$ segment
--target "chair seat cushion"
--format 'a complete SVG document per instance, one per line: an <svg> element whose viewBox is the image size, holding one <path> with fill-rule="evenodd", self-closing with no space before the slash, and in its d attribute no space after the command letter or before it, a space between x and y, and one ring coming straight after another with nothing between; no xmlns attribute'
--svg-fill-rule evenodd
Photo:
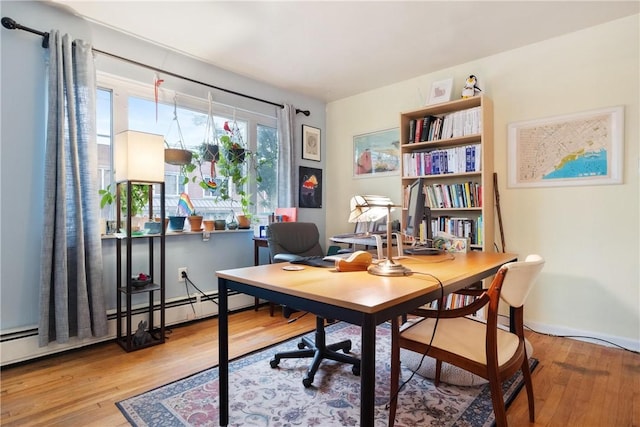
<svg viewBox="0 0 640 427"><path fill-rule="evenodd" d="M481 363L486 363L485 350L485 324L481 321L464 318L440 319L437 328L437 332L433 342L434 346L463 355L468 358ZM422 361L422 354L401 348L400 359L405 366L423 377L431 379L435 378L435 359L426 356ZM443 362L440 381L450 384L462 386L472 386L487 383L485 379L465 370ZM402 336L426 344L430 341L435 319L416 319L404 325L401 332ZM498 334L499 360L502 364L513 355L518 345L518 336L509 332L501 325ZM533 348L525 338L525 343L528 357L532 356Z"/></svg>

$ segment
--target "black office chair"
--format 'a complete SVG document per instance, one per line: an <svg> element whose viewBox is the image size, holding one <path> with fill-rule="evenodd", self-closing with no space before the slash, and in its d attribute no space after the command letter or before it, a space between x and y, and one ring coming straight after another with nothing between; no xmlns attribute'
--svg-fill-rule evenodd
<svg viewBox="0 0 640 427"><path fill-rule="evenodd" d="M303 257L324 255L319 242L319 233L315 224L299 222L271 223L267 230L267 239L273 262L289 262ZM348 340L333 344L326 345L325 324L325 319L317 315L316 320L315 342L304 336L298 344L299 350L277 353L270 362L271 367L276 369L281 359L290 358L314 358L303 380L304 387L310 387L322 360L329 359L353 365L352 371L354 375L360 375L360 359L346 354L351 350L352 342ZM288 317L286 313L291 311L289 307L284 307L285 317ZM344 353L338 353L340 349Z"/></svg>

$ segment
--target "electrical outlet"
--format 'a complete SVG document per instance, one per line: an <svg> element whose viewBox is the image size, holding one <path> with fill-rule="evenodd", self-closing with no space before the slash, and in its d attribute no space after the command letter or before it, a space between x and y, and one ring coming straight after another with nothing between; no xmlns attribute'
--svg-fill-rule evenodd
<svg viewBox="0 0 640 427"><path fill-rule="evenodd" d="M183 272L186 276L187 272L187 267L182 267L178 268L178 282L185 282L186 280L183 276Z"/></svg>

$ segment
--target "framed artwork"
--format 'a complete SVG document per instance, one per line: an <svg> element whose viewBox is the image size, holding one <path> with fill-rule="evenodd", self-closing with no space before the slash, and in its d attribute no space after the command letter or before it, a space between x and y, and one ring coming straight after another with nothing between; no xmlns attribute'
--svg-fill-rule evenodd
<svg viewBox="0 0 640 427"><path fill-rule="evenodd" d="M435 104L450 101L451 99L453 83L453 78L449 78L443 80L437 81L432 83L431 90L427 101L427 105Z"/></svg>
<svg viewBox="0 0 640 427"><path fill-rule="evenodd" d="M317 161L321 161L321 138L320 129L306 125L302 125L302 159L312 160Z"/></svg>
<svg viewBox="0 0 640 427"><path fill-rule="evenodd" d="M512 123L508 125L508 187L576 186L622 183L624 115L623 106L613 107L554 117Z"/></svg>
<svg viewBox="0 0 640 427"><path fill-rule="evenodd" d="M394 175L399 173L400 165L399 134L399 128L385 130L361 135L354 136L354 154L353 152L354 177L375 177L387 175Z"/></svg>
<svg viewBox="0 0 640 427"><path fill-rule="evenodd" d="M304 208L322 208L322 169L299 166L299 207Z"/></svg>

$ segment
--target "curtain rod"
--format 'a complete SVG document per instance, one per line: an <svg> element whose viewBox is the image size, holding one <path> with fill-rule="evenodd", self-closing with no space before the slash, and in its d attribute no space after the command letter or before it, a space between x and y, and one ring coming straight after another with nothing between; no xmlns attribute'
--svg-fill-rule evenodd
<svg viewBox="0 0 640 427"><path fill-rule="evenodd" d="M256 101L272 105L277 107L284 108L284 105L231 90L219 87L165 70L117 55L94 48L91 48L93 52L108 56L119 60L143 67L164 74L208 87L217 90ZM49 48L49 33L40 31L27 27L21 25L17 23L12 19L4 16L1 20L2 25L8 29L17 29L29 32L43 37L42 48ZM306 116L310 116L310 110L295 109L296 114L301 113Z"/></svg>

